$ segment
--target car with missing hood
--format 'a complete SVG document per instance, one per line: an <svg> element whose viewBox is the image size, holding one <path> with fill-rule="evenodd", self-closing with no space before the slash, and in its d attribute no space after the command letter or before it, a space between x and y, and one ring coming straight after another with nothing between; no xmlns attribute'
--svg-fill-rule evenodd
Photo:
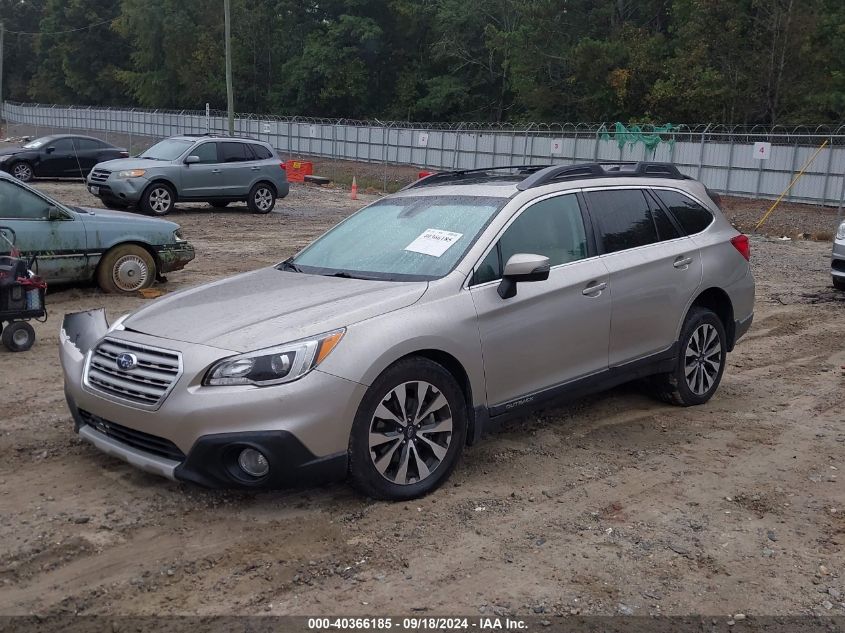
<svg viewBox="0 0 845 633"><path fill-rule="evenodd" d="M165 274L184 268L195 256L194 247L183 238L178 224L163 219L142 217L132 214L109 210L67 206L5 173L0 173L0 231L6 239L0 239L0 254L11 251L12 242L32 264L34 271L50 283L65 283L95 281L106 292L134 293L151 285Z"/></svg>
<svg viewBox="0 0 845 633"><path fill-rule="evenodd" d="M378 499L410 499L431 491L449 477L464 447L507 418L564 399L645 377L659 398L679 406L704 405L718 389L730 351L752 323L754 295L748 238L732 228L705 187L665 163L519 167L437 173L361 209L285 262L163 297L108 325L102 310L68 316L60 334L67 400L79 435L102 451L164 477L215 487L276 488L349 476L358 489Z"/></svg>

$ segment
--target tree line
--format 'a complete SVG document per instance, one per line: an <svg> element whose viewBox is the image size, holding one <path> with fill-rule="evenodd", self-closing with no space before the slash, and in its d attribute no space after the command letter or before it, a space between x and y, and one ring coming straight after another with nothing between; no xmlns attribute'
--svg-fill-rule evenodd
<svg viewBox="0 0 845 633"><path fill-rule="evenodd" d="M702 122L783 124L842 122L845 117L845 1L835 0L232 0L232 48L236 111L286 115L431 121L624 121L629 123ZM0 16L5 26L4 97L9 100L49 103L186 109L225 108L223 0L0 0Z"/></svg>

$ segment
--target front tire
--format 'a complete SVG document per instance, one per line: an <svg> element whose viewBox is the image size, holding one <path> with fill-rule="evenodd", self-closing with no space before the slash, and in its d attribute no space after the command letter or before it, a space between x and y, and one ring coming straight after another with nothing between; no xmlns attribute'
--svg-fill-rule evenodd
<svg viewBox="0 0 845 633"><path fill-rule="evenodd" d="M464 396L453 376L442 366L428 359L419 357L401 360L384 371L367 391L356 415L349 443L349 460L352 483L363 493L375 499L404 500L420 497L434 490L447 479L459 460L462 448L466 441L467 415Z"/></svg>
<svg viewBox="0 0 845 633"><path fill-rule="evenodd" d="M17 321L9 324L2 332L1 338L4 345L10 352L21 352L29 350L35 342L35 333L30 324L22 321Z"/></svg>
<svg viewBox="0 0 845 633"><path fill-rule="evenodd" d="M725 368L727 348L727 339L722 322L714 312L708 309L695 306L689 312L683 326L679 340L678 355L675 368L671 372L655 376L652 380L657 396L667 402L680 406L693 406L705 403L712 397L718 388Z"/></svg>
<svg viewBox="0 0 845 633"><path fill-rule="evenodd" d="M100 262L97 272L97 281L102 290L109 293L126 294L132 294L142 289L150 287L156 278L156 266L153 257L142 247L132 244L123 244L115 247L108 251Z"/></svg>
<svg viewBox="0 0 845 633"><path fill-rule="evenodd" d="M835 289L841 291L845 291L845 280L840 279L836 278L832 278L832 284Z"/></svg>
<svg viewBox="0 0 845 633"><path fill-rule="evenodd" d="M163 216L168 214L173 210L175 203L175 192L170 186L164 183L152 183L143 193L141 199L141 208L147 213L152 215Z"/></svg>
<svg viewBox="0 0 845 633"><path fill-rule="evenodd" d="M253 186L249 193L247 200L247 204L249 208L253 213L262 214L267 214L272 210L275 204L276 198L275 190L268 183L260 182Z"/></svg>
<svg viewBox="0 0 845 633"><path fill-rule="evenodd" d="M34 171L32 167L28 162L21 161L14 164L11 168L11 174L17 179L22 182L30 182L34 177Z"/></svg>

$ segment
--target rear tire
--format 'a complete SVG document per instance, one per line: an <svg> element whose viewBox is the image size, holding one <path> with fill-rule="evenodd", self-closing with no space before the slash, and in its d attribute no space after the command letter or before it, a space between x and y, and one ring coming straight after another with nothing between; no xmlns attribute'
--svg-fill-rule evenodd
<svg viewBox="0 0 845 633"><path fill-rule="evenodd" d="M175 193L171 186L164 183L159 182L149 185L142 195L140 205L144 212L152 215L163 216L168 214L173 210L175 203Z"/></svg>
<svg viewBox="0 0 845 633"><path fill-rule="evenodd" d="M123 244L114 247L106 253L100 262L97 271L97 282L101 289L108 293L127 294L132 294L142 289L150 287L156 278L156 266L152 255L143 248L133 244Z"/></svg>
<svg viewBox="0 0 845 633"><path fill-rule="evenodd" d="M833 286L836 290L845 291L845 280L841 280L836 278L832 278L832 284Z"/></svg>
<svg viewBox="0 0 845 633"><path fill-rule="evenodd" d="M654 376L651 381L657 397L669 403L681 406L693 406L703 404L711 398L719 386L725 367L727 348L727 339L722 322L714 312L708 309L695 306L689 312L682 328L678 348L678 356L675 367L671 372Z"/></svg>
<svg viewBox="0 0 845 633"><path fill-rule="evenodd" d="M21 321L17 321L9 324L2 332L1 338L4 345L10 352L21 352L29 350L35 342L35 333L32 327L28 323Z"/></svg>
<svg viewBox="0 0 845 633"><path fill-rule="evenodd" d="M21 161L12 165L10 172L15 178L22 182L30 182L34 177L34 171L31 165L25 161Z"/></svg>
<svg viewBox="0 0 845 633"><path fill-rule="evenodd" d="M272 186L264 182L260 182L253 186L249 193L247 200L247 204L249 208L253 213L262 214L267 214L273 209L276 199L276 193Z"/></svg>
<svg viewBox="0 0 845 633"><path fill-rule="evenodd" d="M366 392L355 418L349 442L349 468L353 485L364 494L376 499L405 500L420 497L434 490L447 479L458 462L465 443L468 423L464 395L453 376L442 366L426 358L413 357L399 361L383 372Z"/></svg>

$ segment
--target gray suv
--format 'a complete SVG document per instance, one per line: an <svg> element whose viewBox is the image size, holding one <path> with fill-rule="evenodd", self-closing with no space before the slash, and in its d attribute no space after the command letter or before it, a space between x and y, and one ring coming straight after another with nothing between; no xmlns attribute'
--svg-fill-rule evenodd
<svg viewBox="0 0 845 633"><path fill-rule="evenodd" d="M121 209L136 206L147 213L155 215L164 215L170 212L177 201L204 201L218 207L237 201L244 201L254 213L269 213L274 207L276 199L285 197L289 190L285 167L269 144L256 140L204 135L206 136L177 136L160 141L136 157L112 160L97 164L88 175L87 182L88 190L110 208Z"/></svg>
<svg viewBox="0 0 845 633"><path fill-rule="evenodd" d="M67 398L78 434L102 451L169 478L218 487L276 488L349 475L359 489L375 498L410 499L427 493L446 480L464 448L508 417L635 379L644 379L661 399L680 406L701 405L713 396L725 370L727 354L752 323L754 295L747 237L734 230L703 185L682 175L671 164L643 163L536 167L439 173L367 206L281 264L163 297L108 326L101 312L68 316L60 336Z"/></svg>

